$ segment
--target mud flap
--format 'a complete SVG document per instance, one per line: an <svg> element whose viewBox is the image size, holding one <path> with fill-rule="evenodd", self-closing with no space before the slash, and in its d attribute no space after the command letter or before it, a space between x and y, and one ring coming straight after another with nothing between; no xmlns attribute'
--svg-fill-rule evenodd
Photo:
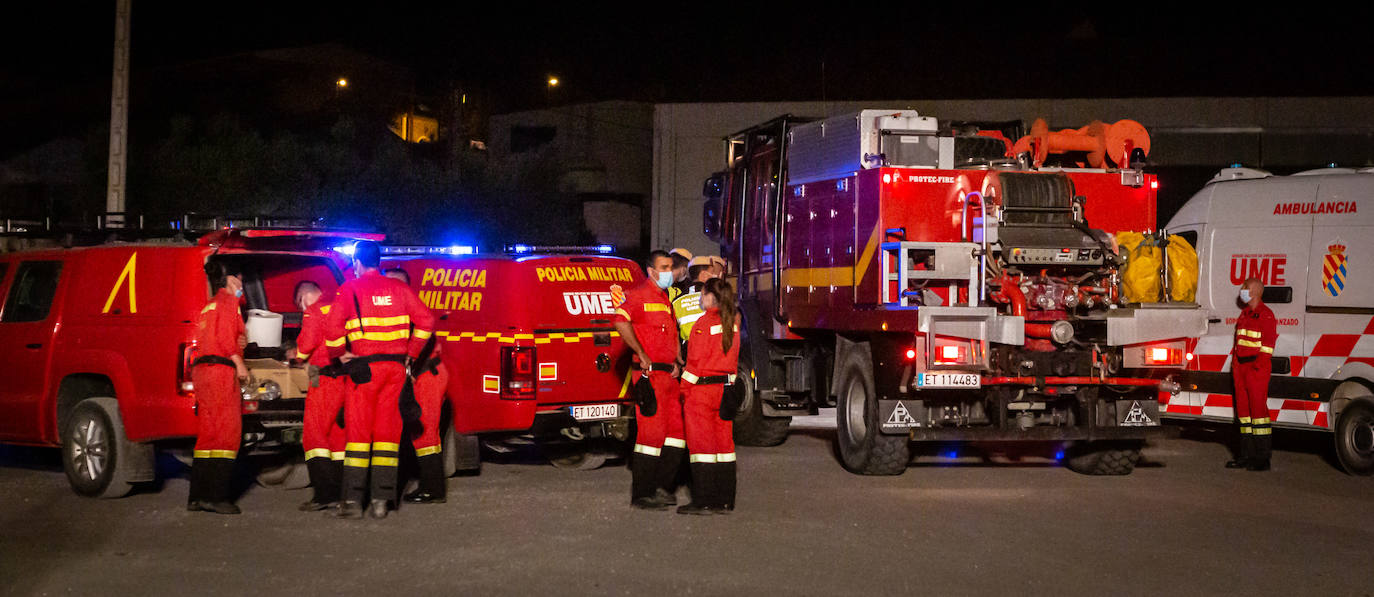
<svg viewBox="0 0 1374 597"><path fill-rule="evenodd" d="M880 424L879 431L884 434L897 435L908 435L911 429L923 427L921 421L925 419L925 408L922 400L879 400L878 412Z"/></svg>

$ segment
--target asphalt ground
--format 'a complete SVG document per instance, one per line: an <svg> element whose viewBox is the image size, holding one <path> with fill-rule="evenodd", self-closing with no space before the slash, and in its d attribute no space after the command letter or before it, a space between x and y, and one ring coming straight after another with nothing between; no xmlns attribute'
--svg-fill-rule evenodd
<svg viewBox="0 0 1374 597"><path fill-rule="evenodd" d="M1053 448L1005 453L1007 446L928 446L901 477L862 477L845 472L836 460L830 419L799 420L784 446L739 449L739 502L734 515L705 517L633 510L628 505L629 472L622 464L591 471L561 471L519 452L484 464L480 475L450 478L448 504L404 507L384 520L343 521L295 510L308 492L250 485L238 501L245 514L224 516L184 511L187 482L177 461L160 462L168 479L120 500L78 498L68 487L56 450L0 446L0 595L657 595L1242 595L1370 595L1374 590L1374 479L1346 476L1335 467L1327 448L1330 435L1278 431L1273 472L1225 471L1224 433L1192 425L1179 437L1147 445L1140 467L1129 477L1087 477L1070 472L1053 461Z"/></svg>

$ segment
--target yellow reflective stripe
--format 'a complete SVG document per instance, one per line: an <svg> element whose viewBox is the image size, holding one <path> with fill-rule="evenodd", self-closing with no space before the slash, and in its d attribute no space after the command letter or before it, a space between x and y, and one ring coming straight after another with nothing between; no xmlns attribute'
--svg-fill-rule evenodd
<svg viewBox="0 0 1374 597"><path fill-rule="evenodd" d="M1237 329L1237 335L1243 335L1255 338L1261 338L1263 334L1259 331L1255 330L1241 329Z"/></svg>
<svg viewBox="0 0 1374 597"><path fill-rule="evenodd" d="M211 450L194 450L193 455L194 458L217 458L232 459L236 458L237 450L223 450L213 449Z"/></svg>
<svg viewBox="0 0 1374 597"><path fill-rule="evenodd" d="M331 460L336 461L342 461L346 458L346 454L343 452L331 452Z"/></svg>
<svg viewBox="0 0 1374 597"><path fill-rule="evenodd" d="M1248 424L1252 422L1252 419L1249 417L1239 417L1239 422L1243 425Z"/></svg>
<svg viewBox="0 0 1374 597"><path fill-rule="evenodd" d="M652 456L660 456L661 452L661 448L643 445L644 444L635 444L634 448L634 452Z"/></svg>
<svg viewBox="0 0 1374 597"><path fill-rule="evenodd" d="M727 463L736 461L736 453L732 452L730 453L708 454L691 454L689 457L689 462L694 463Z"/></svg>
<svg viewBox="0 0 1374 597"><path fill-rule="evenodd" d="M1252 429L1248 426L1241 426L1239 432L1242 434L1252 434Z"/></svg>
<svg viewBox="0 0 1374 597"><path fill-rule="evenodd" d="M296 358L300 360L304 360L308 359L309 355L298 350L296 354Z"/></svg>
<svg viewBox="0 0 1374 597"><path fill-rule="evenodd" d="M414 332L414 337L418 339L428 339L433 334L429 331L420 329L416 329Z"/></svg>
<svg viewBox="0 0 1374 597"><path fill-rule="evenodd" d="M1261 352L1267 353L1268 354L1272 354L1275 350L1271 347L1265 346L1261 346L1260 348Z"/></svg>
<svg viewBox="0 0 1374 597"><path fill-rule="evenodd" d="M671 313L671 309L667 304L659 303L644 303L644 312L667 312Z"/></svg>
<svg viewBox="0 0 1374 597"><path fill-rule="evenodd" d="M401 316L383 317L364 317L360 320L357 318L351 319L346 322L346 329L351 331L360 327L387 327L401 325L409 325L410 319L408 315L399 315Z"/></svg>
<svg viewBox="0 0 1374 597"><path fill-rule="evenodd" d="M202 315L216 309L216 303L212 302L202 309L201 313Z"/></svg>
<svg viewBox="0 0 1374 597"><path fill-rule="evenodd" d="M351 341L365 340L382 342L409 338L411 334L409 329L388 332L350 332L347 337Z"/></svg>
<svg viewBox="0 0 1374 597"><path fill-rule="evenodd" d="M1266 427L1262 428L1257 428L1253 430L1253 435L1271 435L1273 429Z"/></svg>
<svg viewBox="0 0 1374 597"><path fill-rule="evenodd" d="M345 338L341 337L334 340L326 340L325 343L327 347L333 348L342 347L345 343Z"/></svg>
<svg viewBox="0 0 1374 597"><path fill-rule="evenodd" d="M327 448L317 448L305 452L305 459L307 460L315 458L331 458L332 452Z"/></svg>
<svg viewBox="0 0 1374 597"><path fill-rule="evenodd" d="M387 442L374 442L372 445L373 450L378 451L399 451L400 448L400 444Z"/></svg>
<svg viewBox="0 0 1374 597"><path fill-rule="evenodd" d="M623 317L627 320L632 320L631 316L626 310L621 308L615 309L615 314L619 315Z"/></svg>
<svg viewBox="0 0 1374 597"><path fill-rule="evenodd" d="M1255 425L1267 425L1271 423L1271 419L1267 418L1254 418L1251 422Z"/></svg>
<svg viewBox="0 0 1374 597"><path fill-rule="evenodd" d="M1239 346L1258 348L1262 347L1262 343L1258 341L1238 339L1237 338L1236 343Z"/></svg>
<svg viewBox="0 0 1374 597"><path fill-rule="evenodd" d="M321 307L321 313L327 315L331 309L331 305L326 305Z"/></svg>
<svg viewBox="0 0 1374 597"><path fill-rule="evenodd" d="M399 459L394 457L374 457L371 460L372 466L385 466L396 467L399 463Z"/></svg>
<svg viewBox="0 0 1374 597"><path fill-rule="evenodd" d="M369 452L371 449L371 444L363 442L351 442L346 444L345 450L348 451Z"/></svg>
<svg viewBox="0 0 1374 597"><path fill-rule="evenodd" d="M343 462L346 467L365 468L369 467L370 461L368 458L364 458L346 457Z"/></svg>
<svg viewBox="0 0 1374 597"><path fill-rule="evenodd" d="M684 448L684 450L687 446L685 439L669 437L664 439L664 447Z"/></svg>
<svg viewBox="0 0 1374 597"><path fill-rule="evenodd" d="M415 449L416 457L429 456L427 455L440 454L442 451L442 445L437 445L428 447Z"/></svg>

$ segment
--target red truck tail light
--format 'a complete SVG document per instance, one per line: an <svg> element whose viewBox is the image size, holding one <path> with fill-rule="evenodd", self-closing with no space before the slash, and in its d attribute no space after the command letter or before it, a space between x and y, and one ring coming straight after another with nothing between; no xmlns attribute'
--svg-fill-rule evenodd
<svg viewBox="0 0 1374 597"><path fill-rule="evenodd" d="M1184 359L1182 350L1178 348L1168 347L1151 347L1146 350L1144 361L1145 366L1175 366L1183 364Z"/></svg>
<svg viewBox="0 0 1374 597"><path fill-rule="evenodd" d="M506 399L530 399L534 397L537 390L537 366L536 351L534 347L501 347L501 398Z"/></svg>
<svg viewBox="0 0 1374 597"><path fill-rule="evenodd" d="M1183 341L1167 341L1129 346L1123 352L1123 365L1129 368L1136 367L1182 367L1193 357L1187 351Z"/></svg>
<svg viewBox="0 0 1374 597"><path fill-rule="evenodd" d="M178 386L178 393L183 395L188 394L194 391L194 385L192 378L193 362L195 358L195 342L183 343L180 346L180 360L178 364L177 378Z"/></svg>
<svg viewBox="0 0 1374 597"><path fill-rule="evenodd" d="M931 355L931 365L939 367L974 365L977 360L970 342L966 340L947 337L936 337L934 344L934 349Z"/></svg>

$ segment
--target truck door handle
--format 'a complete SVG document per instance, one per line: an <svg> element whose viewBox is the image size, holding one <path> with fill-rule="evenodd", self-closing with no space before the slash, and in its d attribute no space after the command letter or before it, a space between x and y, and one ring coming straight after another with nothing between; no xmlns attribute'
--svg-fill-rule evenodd
<svg viewBox="0 0 1374 597"><path fill-rule="evenodd" d="M27 344L26 347L28 349L36 350L41 348L43 344L39 343L30 343L32 344Z"/></svg>
<svg viewBox="0 0 1374 597"><path fill-rule="evenodd" d="M1223 320L1220 318L1208 318L1208 323L1219 323Z"/></svg>

